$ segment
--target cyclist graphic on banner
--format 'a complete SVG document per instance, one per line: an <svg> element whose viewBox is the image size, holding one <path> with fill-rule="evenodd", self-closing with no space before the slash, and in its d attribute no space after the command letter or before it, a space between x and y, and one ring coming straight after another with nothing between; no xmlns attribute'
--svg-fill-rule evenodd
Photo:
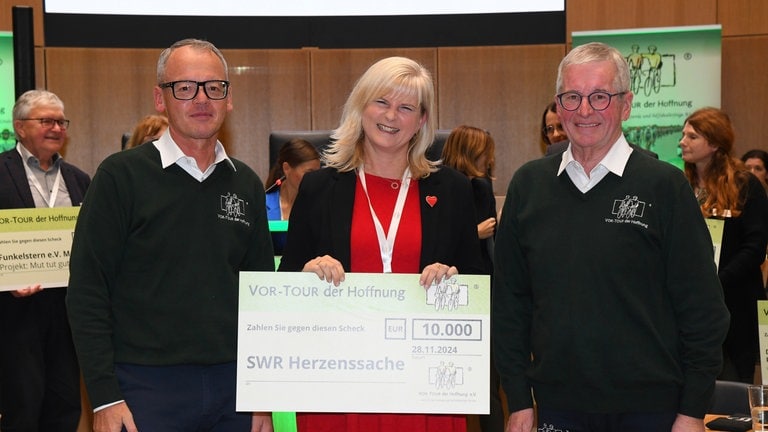
<svg viewBox="0 0 768 432"><path fill-rule="evenodd" d="M640 47L637 43L631 46L632 52L626 57L630 70L631 89L636 95L642 92L645 96L649 96L653 93L659 93L662 83L662 68L663 64L662 57L672 57L672 65L671 77L672 83L664 86L675 86L674 55L661 55L655 45L648 45L647 52L639 53Z"/></svg>

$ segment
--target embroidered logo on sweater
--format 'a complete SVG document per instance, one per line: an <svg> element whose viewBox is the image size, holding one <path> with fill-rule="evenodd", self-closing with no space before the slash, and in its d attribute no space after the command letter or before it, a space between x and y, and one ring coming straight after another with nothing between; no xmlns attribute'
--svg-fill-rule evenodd
<svg viewBox="0 0 768 432"><path fill-rule="evenodd" d="M222 213L218 214L219 219L223 219L225 220L239 222L247 226L250 226L250 222L245 218L247 202L239 197L234 193L228 193L228 194L220 196L220 210Z"/></svg>
<svg viewBox="0 0 768 432"><path fill-rule="evenodd" d="M605 222L610 223L628 223L640 225L647 229L648 225L640 221L644 216L646 206L646 202L639 200L637 196L624 195L626 196L622 199L614 199L612 206L611 213L614 217L605 219Z"/></svg>
<svg viewBox="0 0 768 432"><path fill-rule="evenodd" d="M624 199L614 201L612 213L616 218L623 219L632 219L637 217L642 219L645 208L645 202L639 200L637 196L632 196L626 195Z"/></svg>

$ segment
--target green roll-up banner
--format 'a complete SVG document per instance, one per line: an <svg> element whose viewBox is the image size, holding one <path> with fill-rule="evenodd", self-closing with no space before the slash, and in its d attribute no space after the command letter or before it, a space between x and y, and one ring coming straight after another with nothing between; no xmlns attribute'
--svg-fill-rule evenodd
<svg viewBox="0 0 768 432"><path fill-rule="evenodd" d="M15 102L13 41L11 32L0 32L0 152L13 148L15 145L15 136L12 124L12 109Z"/></svg>
<svg viewBox="0 0 768 432"><path fill-rule="evenodd" d="M696 26L572 32L573 46L595 41L605 43L614 47L624 54L630 67L630 87L634 94L632 111L629 119L624 122L624 133L628 141L658 153L660 158L682 168L683 164L678 147L684 120L690 113L704 106L720 107L721 99L721 25Z"/></svg>

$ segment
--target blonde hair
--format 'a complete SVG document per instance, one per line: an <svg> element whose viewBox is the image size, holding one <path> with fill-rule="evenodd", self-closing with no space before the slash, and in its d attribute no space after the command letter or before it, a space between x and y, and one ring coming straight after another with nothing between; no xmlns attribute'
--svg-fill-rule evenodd
<svg viewBox="0 0 768 432"><path fill-rule="evenodd" d="M332 167L342 172L355 170L363 164L363 151L364 133L362 123L362 114L367 104L378 98L391 94L399 96L416 96L422 115L426 117L425 122L409 143L408 160L410 170L414 178L423 177L437 170L437 163L426 159L425 152L434 140L435 126L436 121L433 115L435 107L435 95L432 77L428 70L413 60L403 57L388 57L375 63L359 78L345 103L339 127L331 135L332 143L324 153L323 160L326 166Z"/></svg>

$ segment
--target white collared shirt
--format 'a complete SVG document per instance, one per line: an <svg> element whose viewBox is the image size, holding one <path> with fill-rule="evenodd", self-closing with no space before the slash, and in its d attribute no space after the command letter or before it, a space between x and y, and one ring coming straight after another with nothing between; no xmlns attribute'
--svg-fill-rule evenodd
<svg viewBox="0 0 768 432"><path fill-rule="evenodd" d="M236 171L235 165L230 159L220 141L217 141L214 149L215 157L213 162L204 172L200 170L194 158L186 155L172 139L167 129L162 136L152 143L160 153L163 170L171 165L176 164L198 181L202 182L212 174L219 162L226 161L233 171Z"/></svg>
<svg viewBox="0 0 768 432"><path fill-rule="evenodd" d="M40 165L39 159L35 156L20 142L18 142L16 148L22 159L26 175L30 186L30 189L36 208L55 207L67 207L72 206L71 199L66 185L61 176L61 164L63 160L62 156L58 153L54 154L52 158L52 163L48 170L44 170Z"/></svg>
<svg viewBox="0 0 768 432"><path fill-rule="evenodd" d="M581 164L573 158L570 144L562 156L562 160L557 173L558 177L565 170L574 184L582 193L588 192L611 172L621 177L626 166L628 160L633 150L629 145L623 134L622 134L604 157L591 171L588 176Z"/></svg>

